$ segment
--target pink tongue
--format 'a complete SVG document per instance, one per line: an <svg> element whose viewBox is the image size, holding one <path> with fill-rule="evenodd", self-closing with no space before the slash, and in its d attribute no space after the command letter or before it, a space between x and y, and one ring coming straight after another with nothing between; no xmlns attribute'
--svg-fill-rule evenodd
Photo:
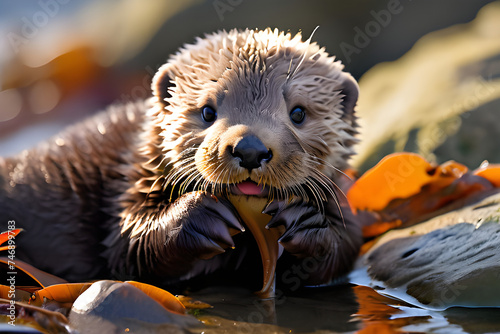
<svg viewBox="0 0 500 334"><path fill-rule="evenodd" d="M238 188L243 194L248 195L257 195L261 194L263 190L261 186L259 186L255 183L250 181L243 181L245 182L238 183L237 186Z"/></svg>

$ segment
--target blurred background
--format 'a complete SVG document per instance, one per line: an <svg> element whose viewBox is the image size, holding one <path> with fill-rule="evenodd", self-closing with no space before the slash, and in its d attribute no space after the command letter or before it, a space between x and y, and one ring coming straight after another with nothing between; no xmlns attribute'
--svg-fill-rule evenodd
<svg viewBox="0 0 500 334"><path fill-rule="evenodd" d="M111 103L120 103L148 97L151 77L159 66L184 43L191 43L198 36L221 29L274 27L293 33L302 32L306 39L316 26L320 27L312 38L343 62L347 71L360 81L361 91L358 112L362 120L361 143L354 164L362 170L371 166L385 155L396 150L406 150L418 152L437 162L454 159L476 168L484 159L499 163L500 107L500 2L485 0L419 0L296 1L290 0L182 0L112 0L102 1L39 0L27 2L1 1L0 7L0 156L18 153L49 137L69 124L101 110Z"/></svg>

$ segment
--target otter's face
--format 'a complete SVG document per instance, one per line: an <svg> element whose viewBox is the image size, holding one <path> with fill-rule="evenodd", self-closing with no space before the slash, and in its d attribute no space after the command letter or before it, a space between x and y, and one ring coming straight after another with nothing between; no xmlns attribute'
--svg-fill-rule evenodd
<svg viewBox="0 0 500 334"><path fill-rule="evenodd" d="M188 46L161 68L154 81L153 88L158 99L157 122L162 132L164 154L173 168L166 168L167 183L178 183L181 189L208 189L215 193L230 193L275 198L283 198L293 195L326 199L324 190L332 192L331 180L338 171L347 167L347 160L353 152L351 147L354 143L355 125L353 109L357 96L357 85L349 75L341 71L342 67L317 46L270 30L223 33L212 35L194 45Z"/></svg>

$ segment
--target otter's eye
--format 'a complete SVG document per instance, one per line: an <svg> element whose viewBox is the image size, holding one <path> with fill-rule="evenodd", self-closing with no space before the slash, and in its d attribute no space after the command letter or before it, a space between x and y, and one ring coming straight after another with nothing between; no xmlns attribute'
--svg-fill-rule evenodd
<svg viewBox="0 0 500 334"><path fill-rule="evenodd" d="M301 124L304 122L306 115L306 113L303 107L297 106L292 109L290 113L290 118L293 123L297 125Z"/></svg>
<svg viewBox="0 0 500 334"><path fill-rule="evenodd" d="M201 113L202 117L205 122L211 123L215 121L217 117L217 113L212 107L208 106L204 106L202 109Z"/></svg>

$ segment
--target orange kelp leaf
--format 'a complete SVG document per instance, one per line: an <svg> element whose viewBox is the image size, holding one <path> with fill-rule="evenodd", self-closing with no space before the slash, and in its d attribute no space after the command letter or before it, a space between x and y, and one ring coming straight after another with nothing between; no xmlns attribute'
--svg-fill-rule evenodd
<svg viewBox="0 0 500 334"><path fill-rule="evenodd" d="M75 301L80 295L82 293L89 288L92 283L68 283L64 284L57 284L46 287L33 293L34 301L43 301L44 297L48 299L56 301L62 303L71 303Z"/></svg>
<svg viewBox="0 0 500 334"><path fill-rule="evenodd" d="M13 286L1 285L0 286L0 298L9 299L13 299L17 301L27 301L29 300L31 296L31 292L26 291L15 288L14 293L13 295L13 290L10 288L14 288Z"/></svg>
<svg viewBox="0 0 500 334"><path fill-rule="evenodd" d="M391 229L393 229L401 226L402 225L402 221L400 219L396 219L398 220L387 222L379 222L376 224L365 226L362 227L362 233L364 238L368 238L377 236L382 234Z"/></svg>
<svg viewBox="0 0 500 334"><path fill-rule="evenodd" d="M12 238L18 235L22 230L23 229L15 229L11 230L0 233L0 245L1 245L8 241L10 235L10 238ZM8 250L8 247L10 246L2 246L1 248L0 246L0 251Z"/></svg>
<svg viewBox="0 0 500 334"><path fill-rule="evenodd" d="M487 166L478 168L474 172L475 175L482 177L486 179L492 183L495 187L500 187L500 164L488 164Z"/></svg>
<svg viewBox="0 0 500 334"><path fill-rule="evenodd" d="M384 209L392 200L400 198L406 198L416 194L426 185L432 182L438 189L446 186L468 171L466 167L453 161L436 167L427 162L423 157L413 153L396 153L384 157L376 166L369 170L358 179L347 193L347 197L354 211L361 210L367 210L378 211Z"/></svg>
<svg viewBox="0 0 500 334"><path fill-rule="evenodd" d="M10 287L5 285L0 285L0 298L9 299L11 299L8 296L10 289Z"/></svg>
<svg viewBox="0 0 500 334"><path fill-rule="evenodd" d="M14 261L9 260L7 257L0 257L0 263L2 263L9 268L9 271L14 271L14 268L10 267L13 266L18 270L32 279L43 288L47 286L56 284L67 283L64 279L58 277L40 270L34 267L29 264L17 259ZM20 280L19 276L16 281Z"/></svg>
<svg viewBox="0 0 500 334"><path fill-rule="evenodd" d="M491 182L479 176L473 174L469 172L454 180L449 185L437 187L438 181L424 185L419 193L404 199L393 199L383 210L377 211L367 211L359 210L357 213L358 220L363 226L364 237L373 237L377 231L384 233L387 226L387 222L392 222L401 221L401 227L406 227L429 219L445 212L457 209L475 201L483 193L491 191L495 189ZM377 227L380 223L381 228Z"/></svg>
<svg viewBox="0 0 500 334"><path fill-rule="evenodd" d="M433 175L432 184L435 189L440 189L449 185L455 180L460 178L470 170L464 165L454 161L448 161L444 163L436 167L436 168L432 175Z"/></svg>
<svg viewBox="0 0 500 334"><path fill-rule="evenodd" d="M197 300L193 300L193 298L187 296L179 295L177 297L180 302L182 303L185 308L192 309L204 309L213 308L213 306L207 303Z"/></svg>
<svg viewBox="0 0 500 334"><path fill-rule="evenodd" d="M385 157L375 166L362 175L355 183L347 193L347 197L354 210L360 209L379 210L383 209L392 199L408 197L416 193L421 189L422 185L428 183L433 178L426 172L432 169L431 165L419 155L411 153L395 153Z"/></svg>
<svg viewBox="0 0 500 334"><path fill-rule="evenodd" d="M162 289L155 286L135 281L126 281L125 283L131 284L139 289L158 302L162 305L168 310L172 312L184 315L186 312L184 305L172 294Z"/></svg>

